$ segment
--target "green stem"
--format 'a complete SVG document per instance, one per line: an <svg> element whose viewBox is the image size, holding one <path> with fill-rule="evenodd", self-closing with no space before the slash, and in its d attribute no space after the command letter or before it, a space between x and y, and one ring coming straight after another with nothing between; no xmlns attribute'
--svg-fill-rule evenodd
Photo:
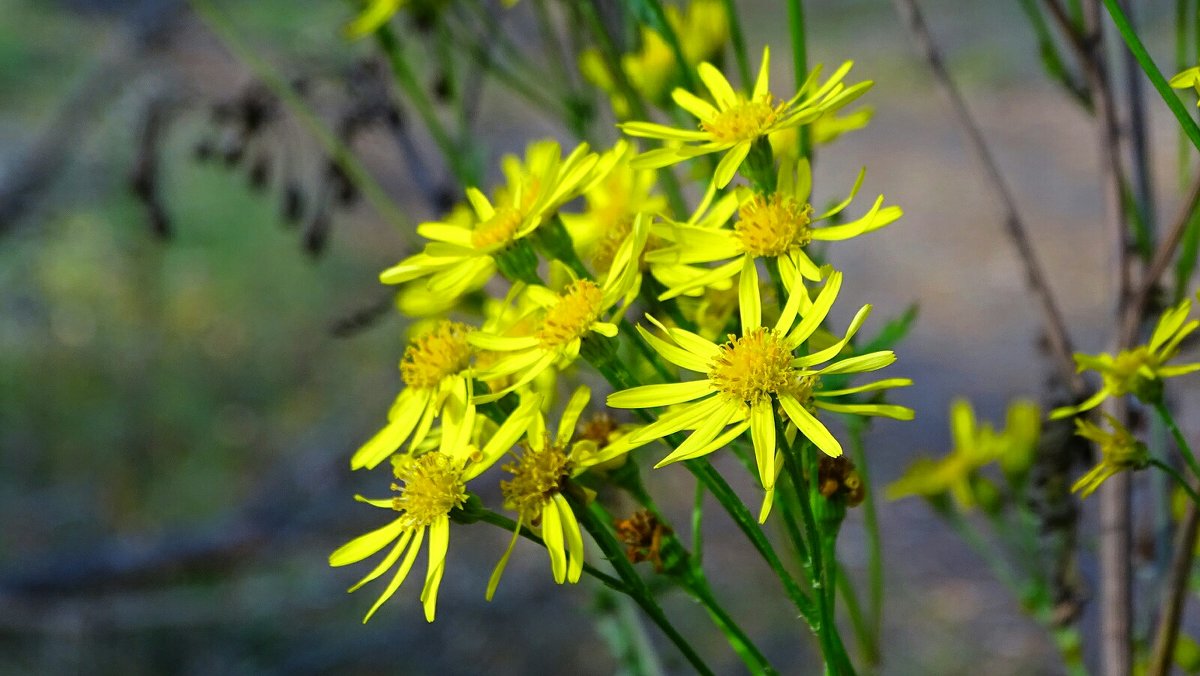
<svg viewBox="0 0 1200 676"><path fill-rule="evenodd" d="M725 636L731 647L754 674L772 674L776 673L767 660L740 627L714 597L699 560L684 549L677 535L664 537L661 551L679 552L678 556L663 557L681 562L685 565L664 565L664 571L705 608L718 628ZM645 488L636 464L631 460L611 475L615 482L627 491L644 508L650 511L659 522L667 528L669 533L675 533L669 522L662 514Z"/></svg>
<svg viewBox="0 0 1200 676"><path fill-rule="evenodd" d="M412 229L410 222L382 188L359 161L347 145L329 130L309 106L273 68L257 56L241 41L231 23L207 0L189 0L193 10L234 56L249 68L298 119L321 145L323 149L354 184L383 218L395 227L408 231Z"/></svg>
<svg viewBox="0 0 1200 676"><path fill-rule="evenodd" d="M865 615L857 593L852 582L838 564L839 573L837 577L837 589L844 601L851 624L854 629L864 660L869 664L876 665L879 661L879 648L873 637L872 629L868 624L870 620Z"/></svg>
<svg viewBox="0 0 1200 676"><path fill-rule="evenodd" d="M694 73L688 63L680 41L677 34L667 18L660 0L643 0L642 4L650 13L652 27L664 38L674 57L678 68L681 74L681 79L685 88L694 92L697 85Z"/></svg>
<svg viewBox="0 0 1200 676"><path fill-rule="evenodd" d="M463 188L479 185L479 178L463 160L465 156L458 148L438 117L426 92L421 86L406 59L399 41L388 25L384 24L375 33L376 39L387 58L397 82L404 92L407 99L416 109L424 124L445 158L455 178Z"/></svg>
<svg viewBox="0 0 1200 676"><path fill-rule="evenodd" d="M851 445L851 455L861 480L866 489L861 507L863 511L863 522L867 537L868 607L871 642L875 651L868 655L868 663L877 664L879 659L878 646L882 635L883 593L884 586L882 544L878 518L878 513L863 436L863 424L857 422L849 426Z"/></svg>
<svg viewBox="0 0 1200 676"><path fill-rule="evenodd" d="M516 522L494 511L476 505L463 508L461 512L467 522L477 521L490 524L501 528L511 534L516 528ZM584 573L597 580L612 590L632 597L632 591L628 585L600 571L586 562L583 567ZM535 543L540 546L545 547L543 539L532 531L526 526L522 526L520 533L522 537Z"/></svg>
<svg viewBox="0 0 1200 676"><path fill-rule="evenodd" d="M1189 468L1195 477L1200 478L1200 466L1190 446L1177 425L1165 402L1161 400L1154 402L1154 408L1172 435L1180 452Z"/></svg>
<svg viewBox="0 0 1200 676"><path fill-rule="evenodd" d="M685 589L709 614L713 621L723 633L732 647L752 673L772 675L778 673L740 627L728 614L712 594L709 585L702 575L693 566L692 575L682 581Z"/></svg>
<svg viewBox="0 0 1200 676"><path fill-rule="evenodd" d="M582 0L571 4L578 9L598 43L607 67L620 93L629 103L631 111L637 119L650 120L647 109L641 96L632 85L624 69L619 51L602 22L594 4L598 0ZM688 211L678 179L669 167L663 167L658 172L672 210L677 217L683 217Z"/></svg>
<svg viewBox="0 0 1200 676"><path fill-rule="evenodd" d="M730 29L731 39L737 63L743 89L751 91L754 84L752 77L744 35L741 27L740 16L734 0L724 0L724 3Z"/></svg>
<svg viewBox="0 0 1200 676"><path fill-rule="evenodd" d="M1156 458L1150 458L1149 464L1161 470L1171 477L1189 496L1194 503L1200 506L1200 495L1196 492L1179 471L1170 465Z"/></svg>
<svg viewBox="0 0 1200 676"><path fill-rule="evenodd" d="M834 591L827 558L828 550L815 516L812 501L815 492L811 483L804 478L803 468L807 468L815 481L815 459L812 446L804 436L798 434L793 444L783 444L786 452L785 469L799 497L806 542L810 543L811 579L818 615L817 631L827 669L837 676L855 674L837 632L834 609L831 598ZM823 499L817 492L817 499Z"/></svg>
<svg viewBox="0 0 1200 676"><path fill-rule="evenodd" d="M808 71L805 18L802 0L788 0L788 18L792 47L793 71L797 92L807 78ZM811 158L812 153L810 133L810 125L804 125L799 129L798 138L798 150L800 155L805 158Z"/></svg>
<svg viewBox="0 0 1200 676"><path fill-rule="evenodd" d="M1200 151L1200 127L1192 117L1183 103L1172 90L1149 54L1116 0L1102 0L1123 39L1144 72L1175 117L1194 146Z"/></svg>
<svg viewBox="0 0 1200 676"><path fill-rule="evenodd" d="M629 589L629 595L681 653L689 663L698 673L712 676L713 673L683 635L672 625L646 585L622 551L620 545L604 523L593 510L600 507L595 503L590 507L582 505L572 497L567 496L572 508L580 522L600 547L621 580Z"/></svg>

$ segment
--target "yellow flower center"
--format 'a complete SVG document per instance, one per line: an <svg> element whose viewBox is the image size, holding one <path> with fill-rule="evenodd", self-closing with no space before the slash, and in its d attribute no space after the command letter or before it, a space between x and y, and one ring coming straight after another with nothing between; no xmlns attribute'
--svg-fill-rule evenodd
<svg viewBox="0 0 1200 676"><path fill-rule="evenodd" d="M472 245L477 248L484 248L511 243L524 220L524 215L522 211L510 206L499 206L492 217L476 225L471 237Z"/></svg>
<svg viewBox="0 0 1200 676"><path fill-rule="evenodd" d="M1137 390L1140 383L1146 377L1139 371L1144 367L1149 367L1152 371L1158 367L1158 361L1145 345L1129 350L1122 351L1116 356L1110 369L1102 374L1106 384L1115 396L1120 396Z"/></svg>
<svg viewBox="0 0 1200 676"><path fill-rule="evenodd" d="M701 129L711 134L717 142L733 143L756 140L765 134L770 127L776 123L786 104L782 103L775 104L775 98L768 93L760 97L748 100L741 100L734 105L721 111L718 115L700 124Z"/></svg>
<svg viewBox="0 0 1200 676"><path fill-rule="evenodd" d="M472 331L471 327L458 322L443 321L434 329L418 338L407 347L400 364L402 378L408 387L427 388L436 386L445 378L458 374L469 366L472 349L467 340L467 335Z"/></svg>
<svg viewBox="0 0 1200 676"><path fill-rule="evenodd" d="M506 507L518 512L526 523L537 525L543 507L556 494L561 491L563 484L570 474L571 466L570 459L562 447L554 445L547 433L540 451L527 446L518 459L502 468L513 475L512 481L501 481L500 486Z"/></svg>
<svg viewBox="0 0 1200 676"><path fill-rule="evenodd" d="M739 219L735 224L735 232L746 252L755 257L775 257L785 254L792 246L805 247L813 238L810 226L812 211L811 205L801 203L790 197L775 193L770 195L756 194L739 208Z"/></svg>
<svg viewBox="0 0 1200 676"><path fill-rule="evenodd" d="M709 378L722 393L734 400L752 403L761 401L780 391L790 391L795 388L794 370L791 365L792 353L785 343L784 336L774 330L760 327L741 337L729 336L729 341L720 347L720 352L710 367Z"/></svg>
<svg viewBox="0 0 1200 676"><path fill-rule="evenodd" d="M601 289L593 282L586 280L576 280L564 290L557 301L547 312L537 336L543 346L550 348L563 346L584 335L600 315L603 296Z"/></svg>
<svg viewBox="0 0 1200 676"><path fill-rule="evenodd" d="M395 471L396 478L403 482L402 486L393 484L392 489L400 493L392 499L392 508L403 513L404 527L408 529L428 526L438 518L448 515L451 510L465 503L467 496L461 464L453 458L438 452L429 452L407 463L398 464Z"/></svg>

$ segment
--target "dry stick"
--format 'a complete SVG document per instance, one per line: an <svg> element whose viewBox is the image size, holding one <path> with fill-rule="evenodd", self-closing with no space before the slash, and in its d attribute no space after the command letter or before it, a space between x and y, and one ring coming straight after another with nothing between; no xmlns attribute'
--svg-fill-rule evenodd
<svg viewBox="0 0 1200 676"><path fill-rule="evenodd" d="M1164 590L1163 605L1154 641L1152 654L1146 676L1166 676L1171 665L1185 600L1187 596L1187 587L1191 571L1200 523L1200 511L1195 501L1189 500L1184 517L1180 524L1175 536L1173 556Z"/></svg>
<svg viewBox="0 0 1200 676"><path fill-rule="evenodd" d="M1100 492L1101 641L1102 673L1112 676L1126 676L1132 670L1131 622L1132 606L1131 559L1131 473L1121 473L1105 483ZM1119 329L1129 308L1131 284L1129 248L1122 203L1118 128L1114 101L1103 49L1104 43L1099 0L1087 0L1084 5L1085 34L1082 39L1089 52L1082 65L1095 105L1106 215L1114 249L1118 292L1116 314ZM1113 397L1105 402L1105 411L1116 419L1127 422L1128 410L1123 398ZM1114 338L1114 355L1127 346L1119 333Z"/></svg>
<svg viewBox="0 0 1200 676"><path fill-rule="evenodd" d="M1005 211L1004 224L1008 235L1018 252L1019 258L1024 265L1031 290L1040 302L1050 347L1061 375L1075 396L1086 395L1086 385L1076 371L1072 356L1073 347L1064 322L1041 266L1037 259L1024 221L1018 211L1015 198L1003 177L979 127L944 64L942 58L915 0L892 0L897 11L905 21L917 46L922 52L936 80L950 100L954 112L968 139L970 145L985 170L988 184L993 188Z"/></svg>

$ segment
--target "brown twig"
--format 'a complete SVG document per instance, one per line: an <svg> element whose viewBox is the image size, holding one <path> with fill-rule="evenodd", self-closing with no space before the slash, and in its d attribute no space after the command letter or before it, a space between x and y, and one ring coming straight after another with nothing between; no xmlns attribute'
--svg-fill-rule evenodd
<svg viewBox="0 0 1200 676"><path fill-rule="evenodd" d="M1133 343L1150 298L1160 278L1166 271L1185 234L1193 213L1200 204L1200 172L1194 179L1182 206L1171 227L1160 241L1141 281L1129 304L1129 309L1124 318L1121 335L1122 343L1128 345Z"/></svg>
<svg viewBox="0 0 1200 676"><path fill-rule="evenodd" d="M1100 530L1102 673L1112 676L1126 676L1132 669L1131 622L1132 597L1131 564L1131 482L1129 473L1122 473L1107 481L1100 491ZM1131 276L1128 238L1121 191L1121 167L1119 151L1119 132L1113 95L1103 49L1100 0L1089 0L1084 3L1085 44L1088 48L1088 57L1083 63L1084 74L1092 94L1096 115L1106 216L1114 250L1117 284L1116 322L1119 328L1130 308ZM1122 398L1112 397L1105 402L1105 411L1116 419L1126 421L1128 410ZM1114 354L1128 346L1119 332L1114 338Z"/></svg>
<svg viewBox="0 0 1200 676"><path fill-rule="evenodd" d="M972 149L985 171L987 184L992 187L1003 208L1005 229L1025 268L1030 288L1040 303L1049 345L1061 376L1076 396L1083 396L1087 387L1075 369L1072 342L1044 272L1035 254L1025 223L1018 210L1016 200L1002 174L978 125L944 64L939 50L915 0L893 0L894 6L907 25L917 46L923 54L937 82L950 100L954 113L965 133Z"/></svg>
<svg viewBox="0 0 1200 676"><path fill-rule="evenodd" d="M1171 665L1179 629L1191 571L1200 523L1200 511L1195 502L1189 500L1184 517L1176 531L1173 554L1162 598L1163 607L1155 635L1152 654L1147 670L1147 676L1166 676Z"/></svg>

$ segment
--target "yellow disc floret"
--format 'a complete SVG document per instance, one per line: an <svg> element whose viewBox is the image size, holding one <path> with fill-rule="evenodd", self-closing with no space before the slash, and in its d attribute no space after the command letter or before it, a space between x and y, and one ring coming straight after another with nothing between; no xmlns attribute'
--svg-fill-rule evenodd
<svg viewBox="0 0 1200 676"><path fill-rule="evenodd" d="M770 195L756 194L739 208L739 219L735 224L735 233L741 242L745 252L756 257L775 257L783 255L794 246L804 247L813 239L810 227L812 209L810 205L801 203L791 197L776 193Z"/></svg>
<svg viewBox="0 0 1200 676"><path fill-rule="evenodd" d="M554 445L547 434L540 450L528 446L516 461L503 466L504 470L514 475L511 481L501 481L500 485L506 507L518 512L526 523L537 526L544 505L561 489L564 482L570 475L570 459L562 447Z"/></svg>
<svg viewBox="0 0 1200 676"><path fill-rule="evenodd" d="M506 245L512 242L524 220L524 215L521 211L510 206L502 206L497 208L491 218L478 224L472 233L471 238L472 245L477 248L483 248Z"/></svg>
<svg viewBox="0 0 1200 676"><path fill-rule="evenodd" d="M724 143L732 143L757 140L776 122L785 106L768 93L753 99L740 101L700 124L701 129L711 134L716 141Z"/></svg>
<svg viewBox="0 0 1200 676"><path fill-rule="evenodd" d="M409 462L396 465L395 475L404 485L393 484L392 488L400 493L392 501L392 508L403 513L400 518L404 521L404 529L414 529L430 525L438 518L446 516L455 508L465 503L467 495L460 461L438 452L429 452Z"/></svg>
<svg viewBox="0 0 1200 676"><path fill-rule="evenodd" d="M556 303L548 309L537 335L543 346L552 348L563 346L584 335L599 316L603 299L603 294L599 286L588 280L577 280L568 286L560 295Z"/></svg>
<svg viewBox="0 0 1200 676"><path fill-rule="evenodd" d="M468 367L472 353L472 348L467 340L467 335L472 331L471 327L458 322L443 321L436 328L413 341L407 348L400 364L402 378L409 387L427 388L436 386L445 378L458 374Z"/></svg>
<svg viewBox="0 0 1200 676"><path fill-rule="evenodd" d="M742 337L729 336L729 341L720 347L720 353L714 360L708 377L722 393L734 400L752 403L761 401L780 391L791 391L795 384L791 363L793 356L782 335L771 329L759 327Z"/></svg>

